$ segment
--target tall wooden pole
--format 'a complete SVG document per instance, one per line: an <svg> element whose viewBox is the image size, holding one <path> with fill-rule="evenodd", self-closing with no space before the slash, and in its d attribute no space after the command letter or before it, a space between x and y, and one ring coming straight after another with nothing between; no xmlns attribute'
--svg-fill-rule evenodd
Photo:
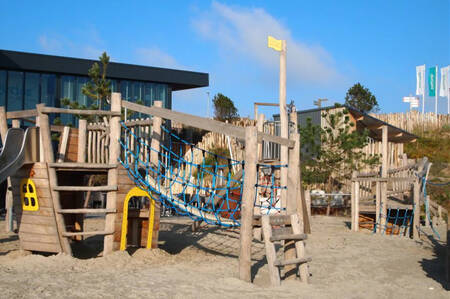
<svg viewBox="0 0 450 299"><path fill-rule="evenodd" d="M112 116L110 122L110 141L109 150L110 154L109 159L109 164L117 164L120 153L120 145L119 140L121 133L120 116ZM119 93L113 92L111 96L111 112L121 112L121 94ZM114 234L104 236L104 249L103 254L106 255L110 253L114 250ZM115 230L115 225L116 213L108 213L105 218L105 231L112 232ZM118 183L118 168L113 168L108 170L108 186L116 186ZM107 193L107 198L106 209L116 209L117 190Z"/></svg>
<svg viewBox="0 0 450 299"><path fill-rule="evenodd" d="M255 188L257 172L256 168L257 158L257 127L245 127L245 173L241 209L240 247L239 264L239 278L245 281L251 282L251 250L252 238L253 208L256 191Z"/></svg>
<svg viewBox="0 0 450 299"><path fill-rule="evenodd" d="M388 126L383 124L382 129L382 161L381 178L387 178L388 174ZM387 182L380 182L381 192L381 206L380 229L384 229L387 224L386 222L387 212Z"/></svg>
<svg viewBox="0 0 450 299"><path fill-rule="evenodd" d="M13 209L13 200L12 191L10 190L11 184L10 178L8 178L7 181L7 189L5 198L6 220L7 218L5 229L6 227L6 232L12 232L13 230L13 223L12 219ZM0 133L2 141L3 147L5 144L6 136L8 129L6 113L5 109L2 105L0 108Z"/></svg>
<svg viewBox="0 0 450 299"><path fill-rule="evenodd" d="M281 137L284 138L288 138L289 133L288 130L288 118L286 102L286 41L282 39L282 49L280 52L280 61L279 84L279 103L280 115ZM280 159L280 163L284 165L288 164L288 147L282 145L281 148ZM281 186L287 186L288 180L288 169L282 166L280 174L280 182ZM281 189L281 199L282 207L285 208L287 207L287 189Z"/></svg>

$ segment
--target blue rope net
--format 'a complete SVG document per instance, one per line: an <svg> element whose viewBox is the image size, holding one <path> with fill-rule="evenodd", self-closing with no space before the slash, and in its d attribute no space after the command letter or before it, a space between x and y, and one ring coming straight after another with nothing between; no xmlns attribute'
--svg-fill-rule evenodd
<svg viewBox="0 0 450 299"><path fill-rule="evenodd" d="M182 139L163 126L162 131L165 137L158 150L151 147L151 139L147 136L140 136L121 122L124 132L120 141L122 152L119 160L137 186L148 192L165 207L174 210L178 215L187 216L194 220L227 227L239 226L242 190L244 178L244 162L226 157L198 147ZM287 187L280 185L277 176L281 167L287 167L287 165L271 165L257 164L258 176L256 187L255 207L259 208L263 214L277 213L281 211L279 198L280 190ZM153 154L159 156L155 165L150 159Z"/></svg>

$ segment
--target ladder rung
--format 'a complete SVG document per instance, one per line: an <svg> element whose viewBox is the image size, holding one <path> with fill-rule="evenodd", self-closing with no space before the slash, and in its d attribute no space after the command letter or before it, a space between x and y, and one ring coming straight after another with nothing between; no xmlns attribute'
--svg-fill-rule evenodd
<svg viewBox="0 0 450 299"><path fill-rule="evenodd" d="M62 162L58 163L48 163L49 167L56 168L62 168L81 169L109 169L116 168L117 164L97 163L86 163L66 162Z"/></svg>
<svg viewBox="0 0 450 299"><path fill-rule="evenodd" d="M283 261L277 260L274 262L274 266L280 267L283 266L295 264L301 264L309 262L313 261L312 260L312 258L310 257L306 258L298 258L290 260L285 260Z"/></svg>
<svg viewBox="0 0 450 299"><path fill-rule="evenodd" d="M115 232L105 231L91 231L89 232L64 232L63 231L62 236L66 237L77 236L96 235L109 235L114 233Z"/></svg>
<svg viewBox="0 0 450 299"><path fill-rule="evenodd" d="M56 191L95 191L117 191L118 189L117 185L113 185L111 186L57 186L53 187L53 190Z"/></svg>
<svg viewBox="0 0 450 299"><path fill-rule="evenodd" d="M115 213L116 211L116 209L61 209L56 212L63 214L80 214L99 213Z"/></svg>
<svg viewBox="0 0 450 299"><path fill-rule="evenodd" d="M307 239L307 235L305 234L279 234L281 235L276 235L271 237L270 240L272 242L284 240L303 240Z"/></svg>

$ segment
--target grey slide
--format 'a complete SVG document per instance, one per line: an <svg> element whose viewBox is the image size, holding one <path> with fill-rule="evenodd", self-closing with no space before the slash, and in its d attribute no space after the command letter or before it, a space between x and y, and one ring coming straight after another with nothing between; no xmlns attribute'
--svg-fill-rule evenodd
<svg viewBox="0 0 450 299"><path fill-rule="evenodd" d="M39 155L38 151L39 140L37 128L33 127L25 131L19 128L12 128L7 131L5 143L0 154L0 183L1 183L16 172L26 163L36 162Z"/></svg>

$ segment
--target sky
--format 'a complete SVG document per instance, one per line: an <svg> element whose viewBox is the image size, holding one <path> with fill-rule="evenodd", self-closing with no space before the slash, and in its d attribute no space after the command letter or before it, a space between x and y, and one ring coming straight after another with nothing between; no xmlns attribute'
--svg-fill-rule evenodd
<svg viewBox="0 0 450 299"><path fill-rule="evenodd" d="M293 100L298 110L314 108L313 101L319 98L328 98L326 104L343 103L348 89L359 81L377 97L381 112L400 112L409 110L409 106L402 102L402 97L415 94L416 77L415 66L423 64L442 67L450 64L450 0L441 0L303 1L116 1L10 1L0 0L0 49L95 59L105 50L114 62L118 62L172 68L209 73L210 87L173 92L173 109L206 117L208 98L220 92L233 100L241 116L252 116L254 102L278 102L279 54L266 46L268 34L287 41L287 102ZM439 113L447 113L447 98L438 98ZM426 98L426 111L434 111L434 98ZM259 109L268 116L276 112L273 107Z"/></svg>

